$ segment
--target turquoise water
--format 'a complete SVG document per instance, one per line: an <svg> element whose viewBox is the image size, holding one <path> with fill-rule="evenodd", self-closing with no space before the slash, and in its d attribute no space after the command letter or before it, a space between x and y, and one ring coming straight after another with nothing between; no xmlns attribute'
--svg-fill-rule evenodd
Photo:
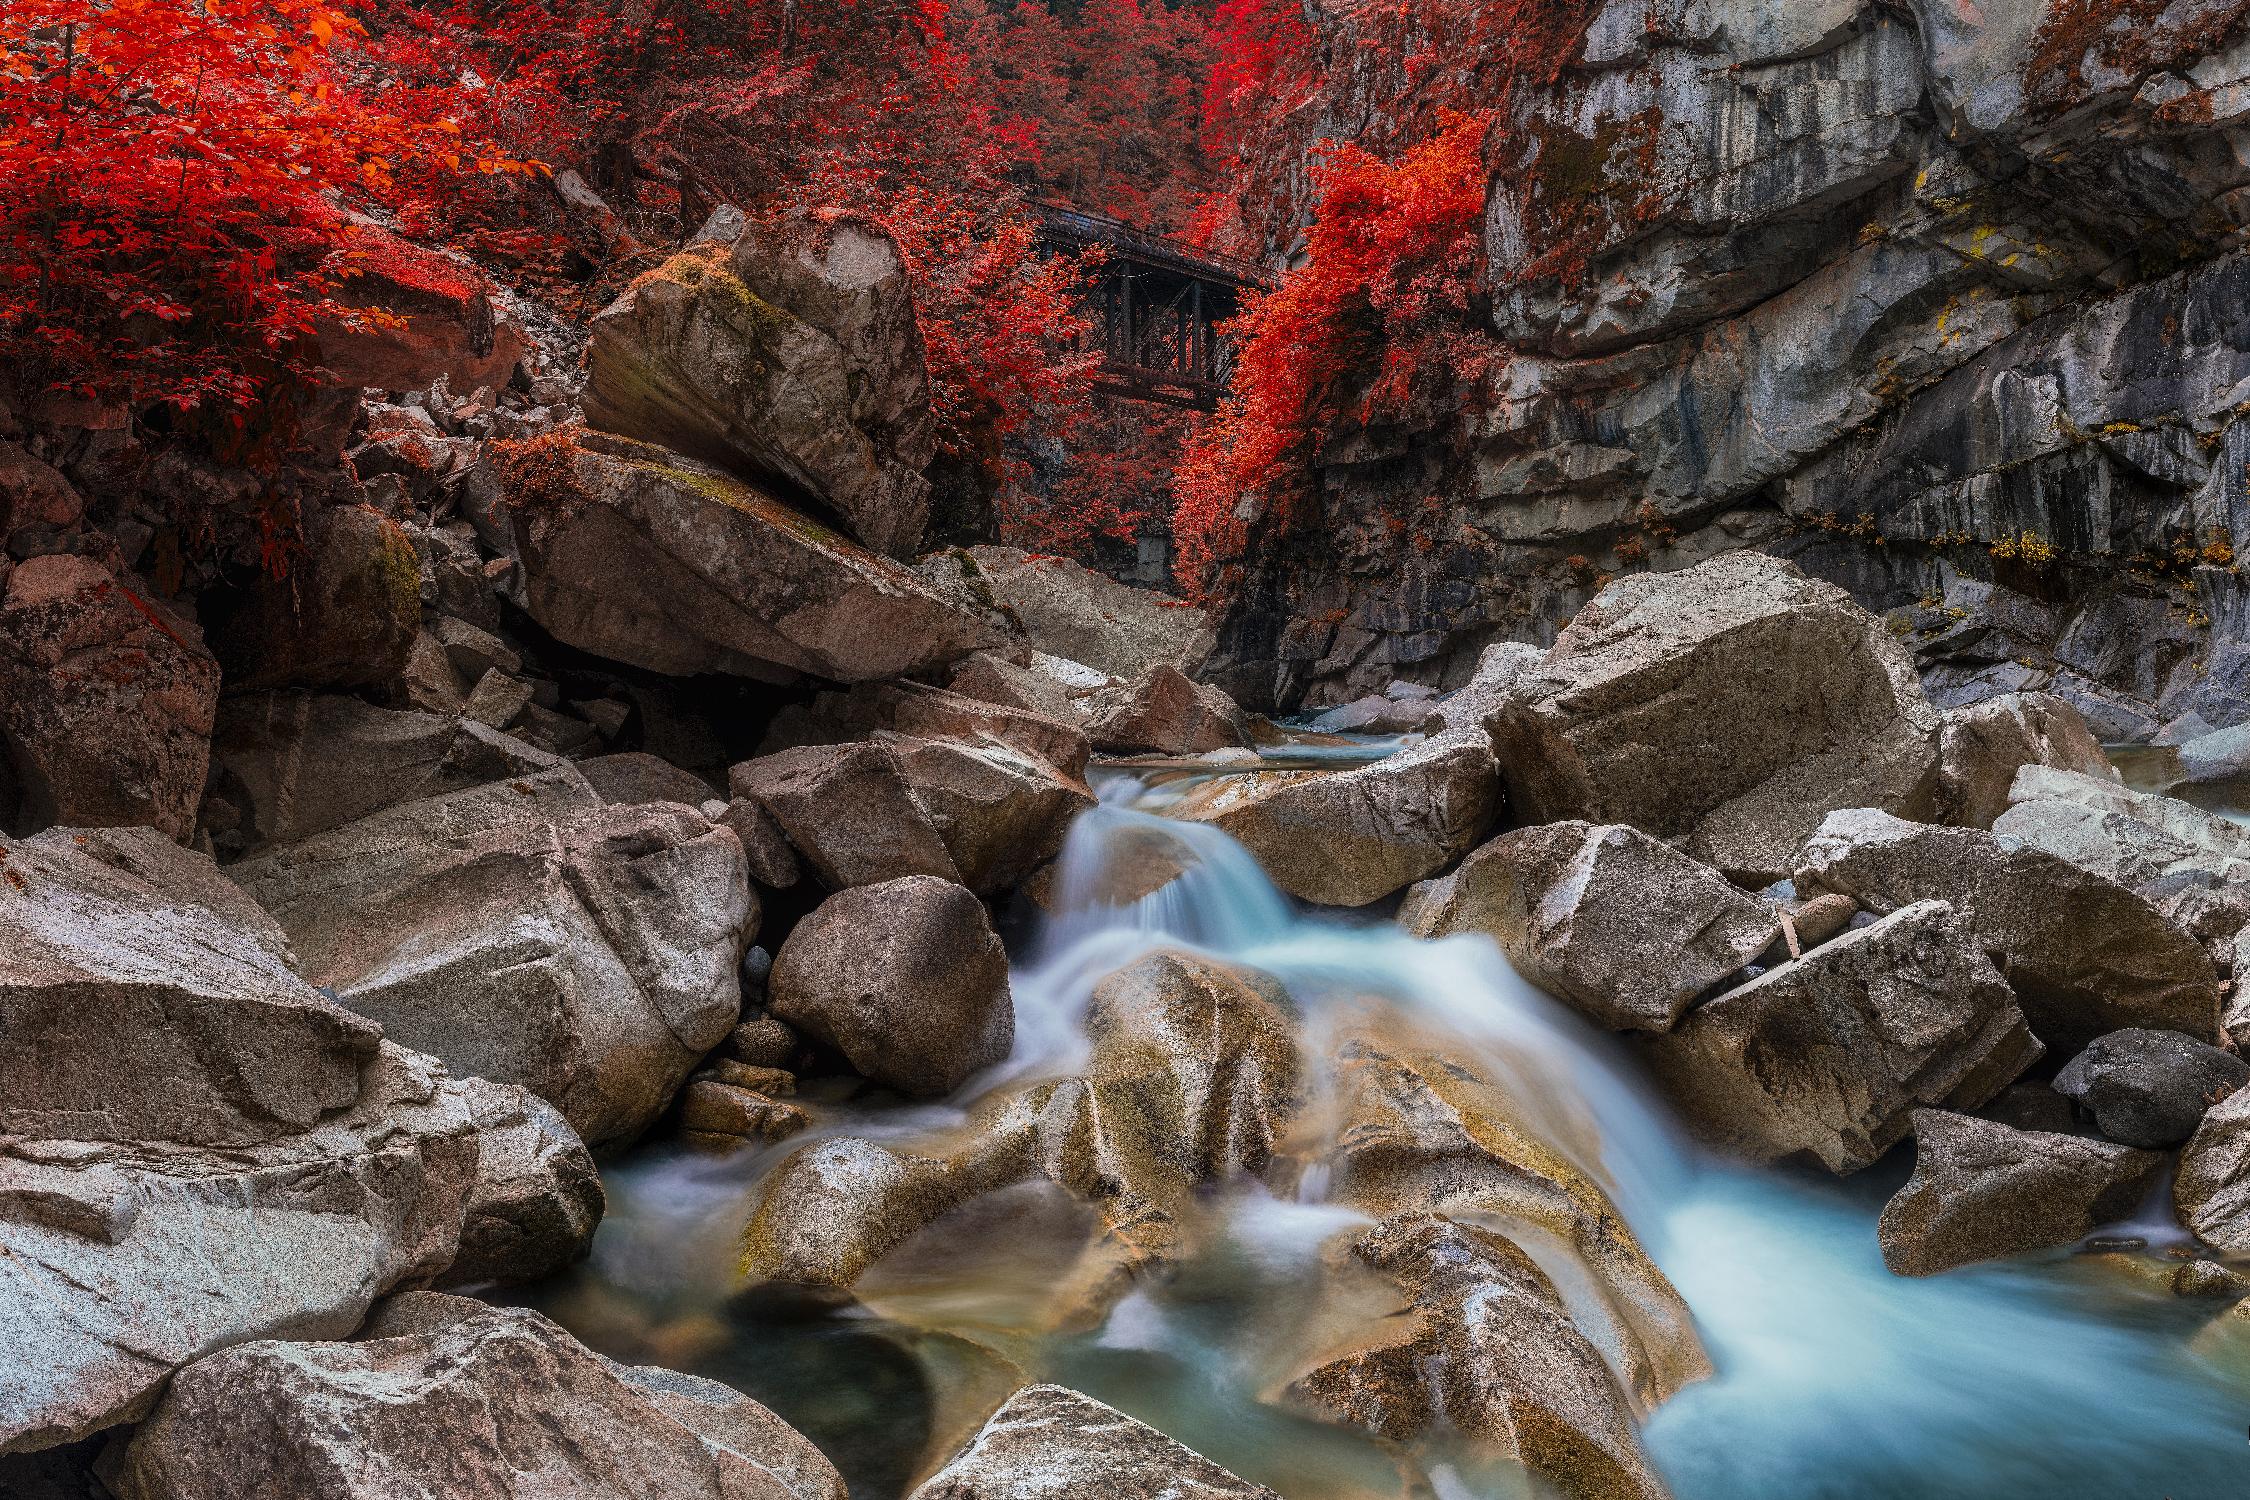
<svg viewBox="0 0 2250 1500"><path fill-rule="evenodd" d="M1151 817L1137 783L1116 783L1073 830L1050 915L1015 973L1019 1045L1009 1064L939 1107L840 1101L820 1109L818 1131L913 1139L960 1118L961 1106L990 1087L1070 1070L1082 1047L1076 1023L1093 984L1154 946L1190 946L1276 974L1300 1006L1313 1056L1337 1007L1376 994L1491 1067L1537 1132L1601 1180L1691 1308L1718 1373L1659 1407L1644 1428L1651 1457L1682 1500L2233 1500L2250 1495L2250 1339L2231 1352L2196 1338L2220 1304L2186 1301L2105 1257L2058 1255L1914 1280L1890 1276L1878 1254L1874 1219L1902 1164L1841 1185L1709 1162L1679 1134L1619 1046L1519 979L1487 939L1416 943L1382 921L1294 908L1223 833ZM732 1245L764 1171L803 1139L723 1160L658 1151L611 1172L612 1209L585 1270L541 1292L540 1303L604 1351L712 1374L769 1403L823 1445L866 1500L896 1497L1021 1379L1056 1378L1121 1407L1293 1500L1428 1496L1452 1500L1530 1494L1521 1473L1439 1440L1400 1453L1262 1401L1305 1319L1324 1243L1365 1221L1320 1199L1316 1182L1287 1202L1245 1183L1213 1198L1200 1252L1171 1279L1128 1295L1096 1330L1043 1333L1036 1313L1084 1231L1083 1213L1048 1189L1023 1188L931 1229L888 1259L843 1309L783 1301L737 1284ZM1185 872L1148 897L1115 907L1097 900L1118 861L1149 858L1152 843L1168 847Z"/></svg>

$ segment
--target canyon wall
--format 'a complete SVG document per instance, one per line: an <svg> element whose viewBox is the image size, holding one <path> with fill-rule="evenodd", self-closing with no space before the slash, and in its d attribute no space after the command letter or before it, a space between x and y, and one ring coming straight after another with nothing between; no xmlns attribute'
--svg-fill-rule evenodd
<svg viewBox="0 0 2250 1500"><path fill-rule="evenodd" d="M1329 435L1317 459L1317 517L1259 518L1254 571L1221 636L1220 681L1261 707L1338 702L1397 677L1455 686L1493 640L1548 641L1609 576L1759 547L1843 585L1910 638L1940 702L2041 685L2077 703L2105 737L2141 740L2190 713L2218 726L2250 715L2250 591L2235 569L2250 536L2250 11L2241 0L1613 0L1570 19L1569 62L1549 81L1482 103L1500 110L1482 238L1492 359L1461 398ZM1322 130L1377 140L1432 104L1426 83L1391 73L1380 49L1352 47L1359 7L1326 0L1311 6L1332 63Z"/></svg>

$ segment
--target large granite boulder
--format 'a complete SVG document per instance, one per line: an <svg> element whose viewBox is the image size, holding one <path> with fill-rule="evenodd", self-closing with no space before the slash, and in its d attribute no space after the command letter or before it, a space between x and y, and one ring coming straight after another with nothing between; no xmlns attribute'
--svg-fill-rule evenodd
<svg viewBox="0 0 2250 1500"><path fill-rule="evenodd" d="M1699 996L1755 959L1782 935L1776 908L1743 893L1715 871L1626 825L1597 826L1569 820L1513 831L1483 844L1450 873L1414 887L1399 910L1400 926L1417 937L1432 938L1469 930L1495 937L1518 972L1600 1024L1614 1030L1668 1031Z"/></svg>
<svg viewBox="0 0 2250 1500"><path fill-rule="evenodd" d="M1432 874L1473 847L1495 822L1500 810L1500 780L1491 749L1481 733L1456 732L1435 737L1357 769L1272 771L1216 779L1183 798L1170 815L1211 823L1244 844L1280 889L1321 906L1365 906Z"/></svg>
<svg viewBox="0 0 2250 1500"><path fill-rule="evenodd" d="M140 1415L176 1367L231 1342L277 1334L344 1336L386 1288L442 1275L456 1259L464 1222L483 1197L482 1134L530 1105L519 1090L478 1080L454 1084L432 1060L385 1043L373 1023L337 1006L290 972L284 935L205 859L148 830L56 830L9 844L0 891L0 1452L55 1446Z"/></svg>
<svg viewBox="0 0 2250 1500"><path fill-rule="evenodd" d="M832 890L919 874L957 881L984 896L1008 890L1057 852L1071 818L1095 800L1079 776L988 731L961 738L935 738L878 729L857 742L799 746L738 764L730 772L730 791L767 813L822 883Z"/></svg>
<svg viewBox="0 0 2250 1500"><path fill-rule="evenodd" d="M982 903L961 885L927 875L912 875L837 892L796 925L776 956L768 987L768 1009L785 1023L839 1051L862 1075L916 1097L940 1097L1007 1057L1015 1032L1006 956Z"/></svg>
<svg viewBox="0 0 2250 1500"><path fill-rule="evenodd" d="M2221 970L2232 968L2239 933L2250 920L2250 832L2231 820L2179 799L2127 789L2112 779L2026 765L2011 784L2008 809L1992 824L1996 836L2048 852L2135 891L2204 943Z"/></svg>
<svg viewBox="0 0 2250 1500"><path fill-rule="evenodd" d="M1677 573L1640 575L1611 584L1574 619L1536 669L1521 677L1488 722L1517 814L1529 823L1566 819L1627 823L1659 836L1685 837L1687 852L1733 876L1761 882L1786 875L1801 842L1836 808L1871 806L1917 815L1934 806L1939 716L1924 697L1903 648L1844 592L1765 555L1737 553Z"/></svg>
<svg viewBox="0 0 2250 1500"><path fill-rule="evenodd" d="M364 218L358 218L344 247L332 257L328 270L336 279L333 308L316 319L314 354L328 384L347 390L421 391L442 377L459 396L505 386L530 345L523 328L497 306L484 276L467 260L416 244Z"/></svg>
<svg viewBox="0 0 2250 1500"><path fill-rule="evenodd" d="M1106 751L1186 756L1251 744L1252 732L1248 718L1222 690L1196 682L1169 663L1158 663L1133 682L1096 695L1086 704L1088 735L1095 747Z"/></svg>
<svg viewBox="0 0 2250 1500"><path fill-rule="evenodd" d="M800 673L842 682L890 678L939 668L1002 638L981 616L943 596L913 572L787 505L766 490L659 448L568 430L524 444L491 444L468 487L471 514L486 545L512 563L503 583L509 598L560 641L611 659L666 674L727 673L776 682Z"/></svg>
<svg viewBox="0 0 2250 1500"><path fill-rule="evenodd" d="M909 680L860 684L819 694L808 704L787 706L774 716L759 753L811 746L844 744L884 731L926 739L944 739L974 744L995 740L1045 762L1070 781L1082 781L1093 748L1075 712L1055 714L1036 707L990 700ZM977 654L976 660L997 660L989 652Z"/></svg>
<svg viewBox="0 0 2250 1500"><path fill-rule="evenodd" d="M347 695L259 693L227 698L220 704L212 746L213 767L201 820L223 857L310 837L398 805L560 767L560 758L476 721L451 715L379 708Z"/></svg>
<svg viewBox="0 0 2250 1500"><path fill-rule="evenodd" d="M917 565L926 575L998 612L1018 624L1038 651L1130 683L1138 680L1152 668L1163 664L1193 675L1211 649L1214 636L1200 609L1170 595L1122 584L1068 559L1028 553L1018 548L986 545L935 553Z"/></svg>
<svg viewBox="0 0 2250 1500"><path fill-rule="evenodd" d="M1943 903L1923 900L1846 934L1701 1005L1667 1034L1648 1038L1645 1051L1658 1078L1700 1134L1749 1159L1766 1162L1803 1157L1842 1175L1869 1166L1906 1135L1917 1106L1972 1110L1997 1094L2042 1054L2008 986L1958 913Z"/></svg>
<svg viewBox="0 0 2250 1500"><path fill-rule="evenodd" d="M1293 1403L1402 1444L1445 1430L1516 1459L1560 1495L1596 1500L1664 1500L1668 1493L1641 1448L1633 1408L1598 1349L1574 1325L1550 1278L1514 1243L1500 1234L1424 1213L1387 1219L1352 1242L1350 1255L1397 1288L1406 1306L1369 1327L1350 1330L1337 1348L1318 1354L1286 1387Z"/></svg>
<svg viewBox="0 0 2250 1500"><path fill-rule="evenodd" d="M2166 1161L2161 1153L2067 1135L2014 1129L2004 1124L1938 1109L1917 1109L1912 1114L1917 1153L1913 1178L1885 1205L1878 1228L1885 1264L1899 1275L1926 1276L1967 1263L2075 1244L2101 1226L2131 1216L2153 1186Z"/></svg>
<svg viewBox="0 0 2250 1500"><path fill-rule="evenodd" d="M152 1415L103 1466L118 1500L392 1500L418 1495L463 1500L597 1500L628 1495L684 1500L845 1500L842 1480L812 1444L765 1408L714 1381L606 1361L537 1313L419 1292L384 1305L367 1337L357 1342L263 1340L215 1353L179 1372Z"/></svg>
<svg viewBox="0 0 2250 1500"><path fill-rule="evenodd" d="M1241 1479L1147 1425L1087 1396L1057 1385L1028 1385L1014 1393L948 1463L912 1493L908 1500L1045 1500L1058 1496L1142 1496L1172 1500L1280 1500L1274 1492Z"/></svg>
<svg viewBox="0 0 2250 1500"><path fill-rule="evenodd" d="M1845 893L1870 910L1886 913L1926 899L1950 903L1978 942L1995 957L2035 1030L2051 1047L2074 1048L2105 1032L2133 1026L2177 1030L2199 1037L2216 1037L2220 1014L2219 978L2201 944L2133 890L2038 847L1976 829L1950 829L1909 822L1871 808L1833 813L1804 848L1799 890Z"/></svg>
<svg viewBox="0 0 2250 1500"><path fill-rule="evenodd" d="M653 443L808 499L876 554L908 558L918 551L930 505L925 469L938 451L922 347L906 266L887 235L867 223L844 221L774 233L746 228L737 214L715 220L690 246L641 277L592 323L583 407L592 426Z"/></svg>
<svg viewBox="0 0 2250 1500"><path fill-rule="evenodd" d="M2098 1037L2067 1063L2054 1079L2055 1090L2092 1115L2103 1137L2142 1148L2164 1149L2186 1143L2212 1105L2250 1084L2250 1065L2236 1054L2178 1032L2130 1028Z"/></svg>
<svg viewBox="0 0 2250 1500"><path fill-rule="evenodd" d="M470 1076L459 1081L459 1089L468 1106L480 1145L476 1174L456 1252L438 1285L464 1286L535 1282L565 1268L585 1256L606 1207L606 1197L591 1153L557 1109L521 1087Z"/></svg>
<svg viewBox="0 0 2250 1500"><path fill-rule="evenodd" d="M295 945L303 973L402 1042L435 1054L456 1071L521 1084L552 1103L592 1146L630 1139L657 1118L697 1060L729 1032L741 1009L737 965L755 933L759 913L736 835L677 803L621 806L604 803L568 768L412 803L240 862L230 872L274 915Z"/></svg>
<svg viewBox="0 0 2250 1500"><path fill-rule="evenodd" d="M432 1060L382 1043L358 1076L353 1093L305 1129L271 1128L249 1143L211 1147L155 1137L137 1141L13 1136L0 1151L0 1452L52 1446L140 1417L180 1365L245 1339L280 1336L341 1338L357 1327L373 1299L392 1287L427 1282L447 1271L477 1188L479 1129L468 1096ZM268 1095L288 1092L294 1067L324 1059L284 1032L212 1064L254 1075ZM127 1106L141 1083L100 1039L87 1037L77 1047L79 1073L108 1067L107 1097ZM12 1089L17 1071L0 1062Z"/></svg>
<svg viewBox="0 0 2250 1500"><path fill-rule="evenodd" d="M22 561L0 583L0 827L19 834L54 824L149 825L183 841L191 834L204 784L221 673L195 624L128 576L117 576L91 558L60 553Z"/></svg>
<svg viewBox="0 0 2250 1500"><path fill-rule="evenodd" d="M2250 1255L2250 1089L2239 1089L2214 1105L2206 1114L2181 1155L2174 1183L2174 1205L2180 1222L2204 1242L2229 1255Z"/></svg>
<svg viewBox="0 0 2250 1500"><path fill-rule="evenodd" d="M2117 783L2117 773L2076 708L2046 692L2002 694L1944 714L1939 733L1938 810L1944 823L1988 829L2008 808L2018 771L2027 766L2047 767Z"/></svg>
<svg viewBox="0 0 2250 1500"><path fill-rule="evenodd" d="M1326 1200L1386 1222L1437 1214L1463 1223L1518 1225L1563 1257L1557 1280L1573 1320L1581 1329L1596 1329L1636 1410L1649 1409L1712 1371L1686 1303L1637 1240L1598 1178L1603 1143L1574 1101L1542 1094L1536 1073L1507 1073L1448 1037L1427 1035L1394 1008L1376 1007L1346 1017L1329 1048L1334 1124L1321 1152L1307 1166L1327 1183Z"/></svg>
<svg viewBox="0 0 2250 1500"><path fill-rule="evenodd" d="M422 622L422 565L414 540L405 529L368 505L332 505L315 510L305 521L305 549L282 574L256 573L246 586L243 599L214 630L213 647L224 670L228 692L294 688L338 691L389 689L399 682Z"/></svg>

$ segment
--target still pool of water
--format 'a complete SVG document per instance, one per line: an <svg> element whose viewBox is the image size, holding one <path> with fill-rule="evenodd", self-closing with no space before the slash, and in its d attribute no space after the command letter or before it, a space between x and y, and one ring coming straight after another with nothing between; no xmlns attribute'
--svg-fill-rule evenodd
<svg viewBox="0 0 2250 1500"><path fill-rule="evenodd" d="M2216 1304L2173 1297L2152 1258L2061 1254L1910 1280L1889 1275L1878 1253L1874 1217L1905 1169L1892 1163L1844 1184L1716 1164L1687 1144L1618 1046L1518 978L1487 939L1417 943L1383 923L1294 908L1223 833L1146 812L1171 794L1118 780L1072 830L1051 914L1017 967L1018 1045L1008 1064L940 1106L816 1100L816 1133L915 1139L961 1119L962 1106L992 1086L1066 1072L1083 1050L1077 1018L1098 979L1157 946L1187 946L1276 974L1300 1008L1315 1056L1330 1007L1373 994L1477 1055L1546 1140L1600 1179L1690 1308L1718 1373L1657 1407L1644 1426L1650 1455L1680 1500L2235 1500L2250 1496L2250 1339L2207 1332ZM1056 1379L1122 1408L1292 1500L1476 1500L1534 1494L1522 1472L1439 1438L1399 1451L1265 1400L1311 1331L1346 1325L1359 1308L1320 1303L1323 1248L1364 1221L1305 1184L1286 1201L1246 1182L1205 1203L1178 1274L1125 1296L1096 1328L1052 1331L1052 1297L1087 1228L1086 1211L1047 1187L1014 1188L941 1220L884 1259L846 1306L816 1306L740 1284L734 1247L760 1178L806 1138L721 1159L656 1147L609 1170L610 1210L588 1263L531 1299L606 1354L709 1374L766 1402L823 1446L863 1500L900 1496L1023 1379ZM1154 847L1184 873L1119 905L1103 900L1120 862L1148 861Z"/></svg>

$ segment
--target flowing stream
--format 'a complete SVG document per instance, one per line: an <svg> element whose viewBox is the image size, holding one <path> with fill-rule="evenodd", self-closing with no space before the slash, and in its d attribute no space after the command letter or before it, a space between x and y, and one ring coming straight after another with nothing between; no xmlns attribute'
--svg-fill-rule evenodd
<svg viewBox="0 0 2250 1500"><path fill-rule="evenodd" d="M1178 788L1115 777L1070 833L1055 894L1014 975L1019 1040L1009 1063L942 1106L818 1101L815 1133L911 1139L961 1119L961 1104L1002 1083L1068 1073L1084 1048L1077 1021L1094 983L1150 949L1184 946L1275 974L1303 1013L1307 1054L1319 1059L1328 1007L1375 994L1486 1063L1544 1138L1600 1181L1689 1305L1717 1373L1656 1408L1643 1429L1650 1456L1680 1500L2237 1500L2250 1495L2250 1336L2199 1336L2221 1304L2175 1297L2163 1283L2166 1222L2152 1213L2140 1255L2061 1253L1910 1280L1889 1275L1878 1254L1874 1217L1905 1171L1893 1162L1843 1184L1713 1162L1686 1141L1620 1047L1520 979L1488 939L1416 942L1379 919L1298 909L1270 885L1249 855L1216 829L1159 816ZM1324 1200L1316 1173L1284 1199L1248 1182L1218 1195L1194 1255L1172 1276L1128 1294L1095 1330L1045 1333L1040 1310L1085 1233L1085 1211L1047 1187L1010 1189L940 1221L877 1265L845 1308L805 1306L740 1284L736 1240L765 1171L812 1136L720 1159L658 1148L611 1169L609 1214L586 1267L539 1293L538 1304L605 1353L704 1372L762 1399L820 1443L866 1500L892 1500L1023 1378L1056 1379L1116 1405L1292 1500L1425 1496L1446 1500L1533 1494L1522 1473L1437 1437L1401 1454L1262 1400L1305 1327L1352 1312L1314 1305L1322 1246L1367 1219ZM1152 894L1112 903L1121 872L1156 857L1185 867Z"/></svg>

